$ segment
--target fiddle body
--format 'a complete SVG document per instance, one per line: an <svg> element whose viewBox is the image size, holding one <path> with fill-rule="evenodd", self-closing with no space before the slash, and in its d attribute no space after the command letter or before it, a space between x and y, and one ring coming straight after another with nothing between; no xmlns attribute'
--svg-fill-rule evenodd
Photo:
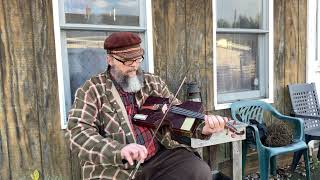
<svg viewBox="0 0 320 180"><path fill-rule="evenodd" d="M133 119L133 123L150 128L155 129L160 125L161 126L159 127L168 126L170 129L170 131L177 135L191 138L195 132L198 125L204 120L203 107L201 102L186 101L179 105L173 106L167 111L169 111L162 124L160 124L162 118L163 118L164 114L161 109L162 105L169 104L169 98L164 98L151 96L147 98L147 99ZM226 128L229 129L236 134L244 134L244 132L238 132L237 128L236 128L229 122L226 123Z"/></svg>

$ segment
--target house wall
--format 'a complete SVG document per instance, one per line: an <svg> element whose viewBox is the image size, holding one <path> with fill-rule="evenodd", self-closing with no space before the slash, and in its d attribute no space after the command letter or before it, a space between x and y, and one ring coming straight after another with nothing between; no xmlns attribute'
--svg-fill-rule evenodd
<svg viewBox="0 0 320 180"><path fill-rule="evenodd" d="M53 28L52 6L50 0L28 0L24 1L16 0L1 0L0 5L0 95L0 179L30 179L30 175L34 170L38 170L45 179L71 179L72 173L72 163L69 150L65 143L64 134L60 127L57 74L55 52ZM79 173L78 168L75 172Z"/></svg>
<svg viewBox="0 0 320 180"><path fill-rule="evenodd" d="M80 179L78 160L70 154L64 138L64 131L60 127L57 74L54 42L52 9L51 0L0 0L0 117L0 179L30 179L30 174L35 170L40 171L42 179ZM200 0L196 1L190 0L152 0L153 16L155 72L165 79L174 92L190 64L194 64L188 73L188 81L196 81L200 85L204 105L208 113L215 113L226 116L230 114L228 110L214 111L213 104L212 49L213 45L212 38L212 17L211 0ZM290 109L288 95L286 87L287 84L305 81L306 38L306 0L276 0L274 4L274 51L275 105L281 112L288 113ZM205 158L213 167L230 159L230 145L226 144L205 149ZM180 96L183 100L185 91ZM256 157L250 164L255 164Z"/></svg>

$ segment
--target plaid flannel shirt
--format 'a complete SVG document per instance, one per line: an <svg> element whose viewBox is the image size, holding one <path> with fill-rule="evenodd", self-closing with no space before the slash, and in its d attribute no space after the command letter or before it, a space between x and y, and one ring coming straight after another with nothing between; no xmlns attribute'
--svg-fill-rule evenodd
<svg viewBox="0 0 320 180"><path fill-rule="evenodd" d="M157 139L152 139L153 135L153 134L150 129L149 129L145 127L133 124L132 121L133 116L138 113L138 106L136 102L135 101L134 93L130 93L123 91L123 90L117 82L115 82L111 74L110 74L117 89L123 102L126 109L127 115L128 113L129 122L131 123L137 142L137 144L143 145L147 148L148 152L147 160L154 156L159 148L159 146L156 140Z"/></svg>
<svg viewBox="0 0 320 180"><path fill-rule="evenodd" d="M82 168L82 179L102 179L123 180L127 179L134 166L128 168L128 164L123 164L121 156L121 149L128 144L137 142L125 108L120 96L106 70L105 72L93 77L85 82L76 92L74 103L69 113L68 119L67 136L71 151L79 157ZM139 108L149 96L155 96L167 98L173 100L173 96L164 82L161 78L152 74L146 73L144 75L145 79L144 86L139 92L135 93L135 100ZM194 150L191 147L177 142L171 139L171 134L167 129L163 129L157 133L157 139L165 148L170 149L180 147L184 147L190 150ZM197 129L196 138L208 138L201 134L204 124L202 122ZM181 103L176 99L174 99L175 104Z"/></svg>

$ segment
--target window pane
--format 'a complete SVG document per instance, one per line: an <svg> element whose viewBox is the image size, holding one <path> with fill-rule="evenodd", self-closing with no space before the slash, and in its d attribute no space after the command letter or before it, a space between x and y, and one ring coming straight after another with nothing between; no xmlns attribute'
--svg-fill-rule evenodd
<svg viewBox="0 0 320 180"><path fill-rule="evenodd" d="M103 72L106 68L105 51L103 48L103 44L106 37L109 33L101 32L77 31L66 31L67 43L67 47L69 70L70 84L72 100L73 102L75 92L84 82L92 76L99 73L99 72Z"/></svg>
<svg viewBox="0 0 320 180"><path fill-rule="evenodd" d="M89 31L66 31L67 45L67 50L69 70L70 85L71 93L71 99L73 103L75 91L87 80L91 77L101 72L105 71L107 66L106 61L106 52L103 48L104 44L104 40L113 32ZM144 37L142 33L138 35L140 35L142 41L141 46L144 47ZM144 63L140 65L144 68Z"/></svg>
<svg viewBox="0 0 320 180"><path fill-rule="evenodd" d="M139 0L64 0L65 23L88 24L111 25L138 26L139 26L139 15L140 13Z"/></svg>
<svg viewBox="0 0 320 180"><path fill-rule="evenodd" d="M217 27L220 28L240 28L257 29L261 29L262 25L262 1L264 0L217 0Z"/></svg>
<svg viewBox="0 0 320 180"><path fill-rule="evenodd" d="M259 89L259 85L261 80L259 78L259 48L258 43L259 35L255 34L226 34L219 33L217 36L217 43L216 41L217 49L217 88L218 94L250 91Z"/></svg>

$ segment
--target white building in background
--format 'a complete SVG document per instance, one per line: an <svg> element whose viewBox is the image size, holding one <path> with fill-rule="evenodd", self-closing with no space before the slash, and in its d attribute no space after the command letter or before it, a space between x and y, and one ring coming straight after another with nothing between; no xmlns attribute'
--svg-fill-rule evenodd
<svg viewBox="0 0 320 180"><path fill-rule="evenodd" d="M318 97L319 97L320 93L320 2L317 0L308 0L307 21L308 26L307 29L307 56L306 77L306 81L309 83L314 82L316 85ZM314 144L320 142L315 140L314 140L309 143L310 151L310 155L312 155L313 151L320 146Z"/></svg>

